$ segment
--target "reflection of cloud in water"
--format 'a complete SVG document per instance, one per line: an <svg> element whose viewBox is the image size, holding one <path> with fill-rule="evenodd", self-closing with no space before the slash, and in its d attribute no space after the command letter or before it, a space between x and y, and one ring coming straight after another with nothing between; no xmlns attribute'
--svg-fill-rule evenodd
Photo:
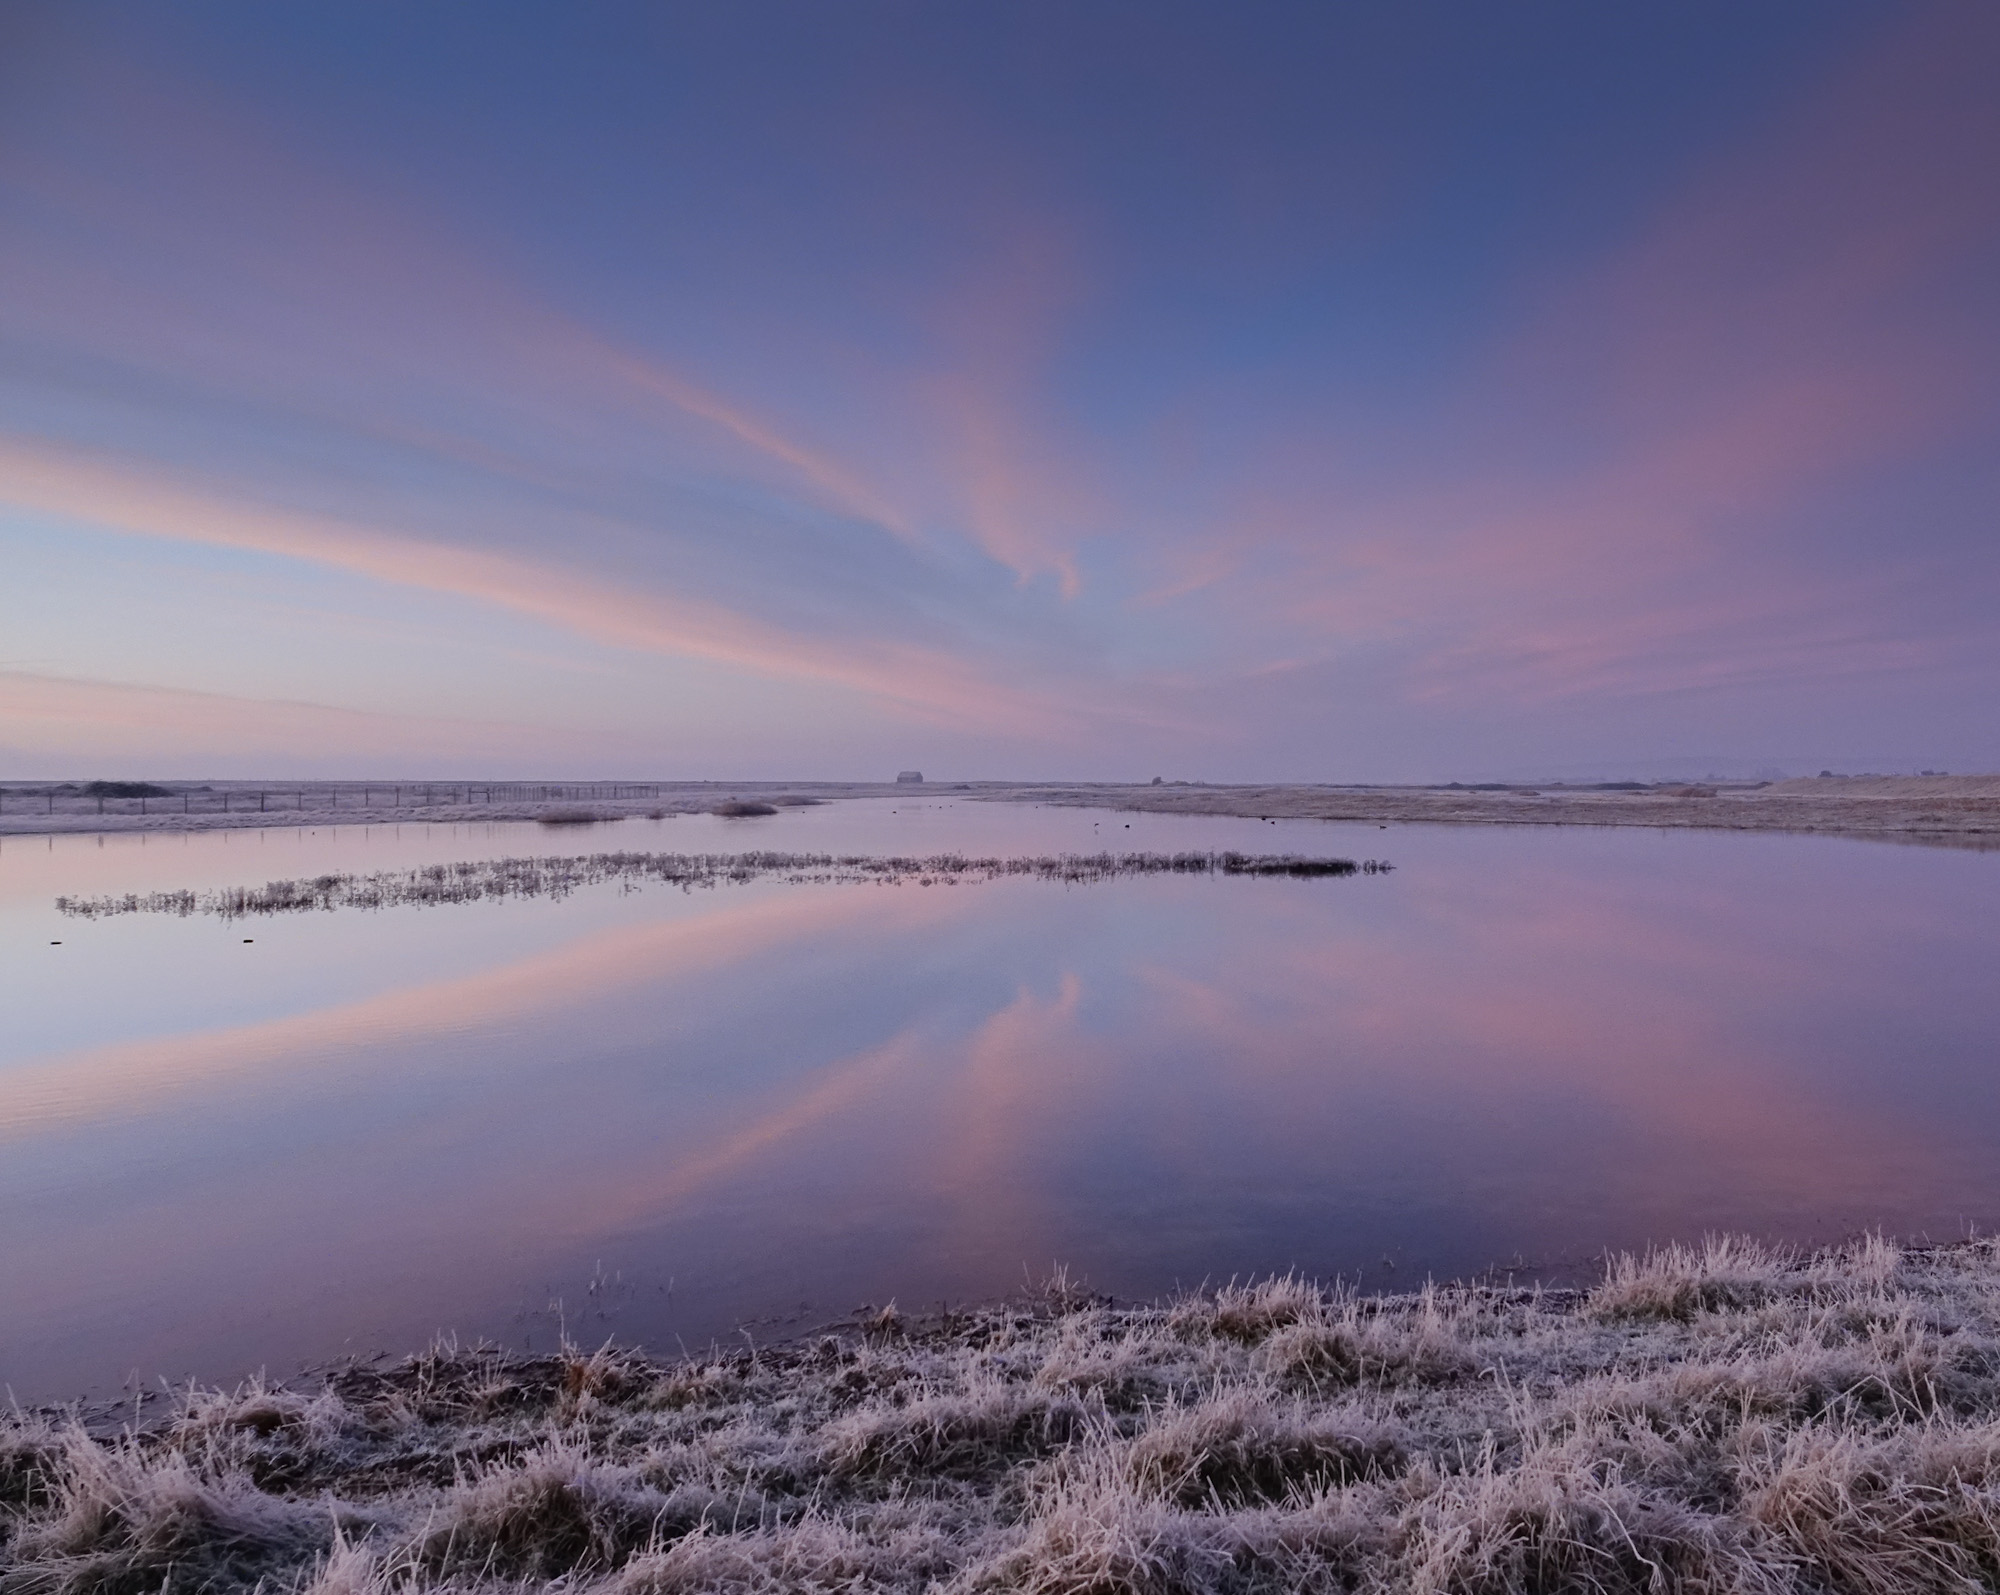
<svg viewBox="0 0 2000 1595"><path fill-rule="evenodd" d="M1550 897L1522 915L1519 888L1454 879L1451 892L1421 895L1410 918L1357 935L1301 921L1228 948L1216 967L1198 972L1151 962L1132 971L1159 999L1152 1026L1160 1042L1229 1058L1233 1089L1267 1098L1272 1146L1326 1132L1332 1145L1347 1136L1346 1109L1372 1113L1392 1101L1399 1115L1480 1116L1486 1131L1454 1154L1495 1166L1530 1159L1513 1177L1521 1187L1561 1184L1562 1175L1532 1165L1546 1153L1572 1172L1589 1169L1606 1200L1670 1205L1701 1193L1744 1203L1777 1197L1786 1207L1923 1200L1959 1172L1939 1140L1940 1125L1805 1088L1820 1060L1796 1023L1766 1021L1810 1010L1827 989L1829 961L1743 920L1742 906L1699 891L1681 915L1637 915L1599 882ZM1851 920L1848 939L1857 954L1870 933ZM1617 1148L1584 1142L1588 1136L1613 1136Z"/></svg>
<svg viewBox="0 0 2000 1595"><path fill-rule="evenodd" d="M813 1131L828 1131L838 1119L856 1120L868 1154L858 1181L833 1176L826 1185L851 1190L856 1183L894 1182L927 1202L950 1202L951 1225L995 1221L1014 1203L1033 1207L1037 1190L1020 1175L1052 1113L1061 1113L1060 1082L1077 1074L1073 1027L1082 986L1077 976L1065 975L1054 1002L1026 990L962 1034L912 1025L881 1045L831 1061L803 1080L787 1082L775 1097L710 1147L597 1196L579 1216L579 1227L600 1233L671 1220L677 1207L703 1190L726 1182L773 1179L826 1163L826 1148L811 1145ZM901 1135L906 1126L884 1098L895 1087L900 1109L916 1106L928 1123L930 1135L914 1142Z"/></svg>
<svg viewBox="0 0 2000 1595"><path fill-rule="evenodd" d="M1983 880L1906 874L1944 861L1772 840L1451 836L1369 891L1157 878L1074 892L1002 883L980 891L748 888L742 898L643 900L581 895L563 910L595 930L553 951L520 957L522 941L561 924L539 915L441 915L401 949L443 959L451 926L485 926L496 967L256 1025L39 1058L1 1077L0 1264L36 1287L2 1325L46 1364L167 1355L126 1343L141 1319L160 1346L235 1344L257 1359L380 1325L504 1334L514 1309L575 1288L599 1258L678 1293L631 1309L617 1331L661 1344L798 1302L991 1294L1060 1259L1121 1294L1263 1267L1354 1270L1394 1247L1404 1267L1455 1273L1522 1250L1537 1256L1730 1225L1806 1237L1820 1224L1948 1225L1981 1209L2000 1110L1985 1064L1994 915Z"/></svg>
<svg viewBox="0 0 2000 1595"><path fill-rule="evenodd" d="M840 1115L863 1107L887 1085L920 1071L929 1060L924 1037L909 1029L884 1044L825 1065L807 1082L789 1082L782 1100L734 1130L723 1133L712 1147L675 1161L664 1174L653 1174L599 1195L575 1217L575 1227L589 1235L669 1217L676 1205L707 1186L751 1172L760 1156L793 1156L798 1137Z"/></svg>
<svg viewBox="0 0 2000 1595"><path fill-rule="evenodd" d="M359 1001L246 1026L70 1053L0 1072L0 1138L15 1138L61 1124L139 1116L200 1091L265 1083L275 1068L295 1079L307 1059L352 1077L358 1062L371 1057L377 1070L401 1070L407 1061L394 1047L536 1019L602 1000L644 979L684 978L779 954L785 945L836 933L881 932L950 917L955 907L944 893L886 891L863 893L784 893L705 914L702 918L597 932L559 949L466 977L401 989Z"/></svg>
<svg viewBox="0 0 2000 1595"><path fill-rule="evenodd" d="M1023 988L1011 1004L994 1014L959 1048L963 1061L941 1106L939 1135L922 1160L920 1175L940 1201L950 1204L956 1249L963 1255L994 1256L1002 1268L1010 1268L1029 1238L1062 1228L1060 1184L1049 1177L1078 1152L1076 1140L1094 1138L1102 1126L1081 1100L1103 1092L1108 1073L1102 1049L1077 1034L1083 982L1075 972L1064 972L1052 1001Z"/></svg>

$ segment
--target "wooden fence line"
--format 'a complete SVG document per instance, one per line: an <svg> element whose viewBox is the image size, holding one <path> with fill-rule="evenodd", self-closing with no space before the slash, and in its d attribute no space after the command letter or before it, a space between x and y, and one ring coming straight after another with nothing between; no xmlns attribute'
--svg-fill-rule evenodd
<svg viewBox="0 0 2000 1595"><path fill-rule="evenodd" d="M0 786L0 815L11 812L55 816L58 797L70 814L94 800L96 814L211 813L248 812L249 799L256 798L256 812L340 810L345 795L348 809L375 809L377 795L387 796L389 810L447 806L466 807L564 800L628 801L660 798L664 783L457 783L395 784L305 783L292 788L222 788L137 797Z"/></svg>

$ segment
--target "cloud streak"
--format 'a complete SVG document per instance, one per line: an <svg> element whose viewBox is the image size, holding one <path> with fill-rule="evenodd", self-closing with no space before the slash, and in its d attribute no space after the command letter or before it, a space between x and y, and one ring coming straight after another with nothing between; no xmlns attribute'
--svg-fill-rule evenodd
<svg viewBox="0 0 2000 1595"><path fill-rule="evenodd" d="M1746 756L1795 723L1832 723L1834 681L1867 681L1897 736L1927 693L1939 713L2000 666L1979 602L2000 596L2000 568L1982 522L2000 430L2000 202L1984 174L2000 156L1999 24L1947 5L1805 38L1773 24L1738 41L1764 65L1711 81L1699 20L1599 23L1521 49L1538 93L1443 96L1457 42L1371 38L1383 83L1329 96L1269 18L1166 28L1146 74L1056 64L939 22L866 48L883 19L865 6L804 53L735 58L726 24L685 45L707 69L683 96L569 100L531 53L502 63L521 83L437 122L416 84L306 52L281 18L194 49L180 29L65 36L0 151L0 501L181 547L264 553L452 599L641 658L697 660L740 683L811 689L869 768L1003 749L1038 773L1132 775L1170 757L1210 775L1317 775L1452 770L1469 719L1504 722L1525 756L1610 757L1682 735L1670 698L1726 705ZM1619 75L1644 106L1631 125L1576 87ZM1664 28L1691 78L1652 80L1646 28ZM1607 138L1601 168L1542 160ZM710 719L765 697L724 684ZM333 651L313 698L343 699ZM203 631L221 679L230 627ZM381 123L351 119L362 78Z"/></svg>
<svg viewBox="0 0 2000 1595"><path fill-rule="evenodd" d="M551 562L532 562L496 552L432 543L326 517L238 503L204 495L161 472L145 474L68 451L0 439L0 466L7 500L18 506L74 517L129 532L312 561L379 580L490 603L617 647L707 659L764 674L830 682L928 716L974 715L999 730L1050 734L1068 719L1061 709L1034 696L987 682L957 657L890 641L845 643L801 636L696 600L615 588Z"/></svg>

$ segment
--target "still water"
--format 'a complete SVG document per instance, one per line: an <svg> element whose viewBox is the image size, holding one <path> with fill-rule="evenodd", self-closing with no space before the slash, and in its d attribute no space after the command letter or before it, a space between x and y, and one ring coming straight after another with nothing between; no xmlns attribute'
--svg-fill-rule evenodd
<svg viewBox="0 0 2000 1595"><path fill-rule="evenodd" d="M0 1378L23 1401L107 1391L134 1377L228 1377L351 1353L414 1349L439 1330L533 1346L616 1337L661 1349L782 1336L892 1298L908 1310L1007 1293L1060 1264L1122 1298L1288 1267L1386 1289L1517 1262L1557 1270L1613 1248L1731 1228L1811 1243L1869 1226L1942 1239L2000 1223L2000 856L1793 836L1621 830L1401 827L1147 816L930 799L857 800L755 820L632 820L583 831L500 824L6 840L0 847ZM590 888L570 898L249 919L61 918L52 900L499 856L620 849L1043 853L1098 849L1236 848L1392 859L1394 874L1325 880L1139 878L1073 888L1027 879L984 884Z"/></svg>

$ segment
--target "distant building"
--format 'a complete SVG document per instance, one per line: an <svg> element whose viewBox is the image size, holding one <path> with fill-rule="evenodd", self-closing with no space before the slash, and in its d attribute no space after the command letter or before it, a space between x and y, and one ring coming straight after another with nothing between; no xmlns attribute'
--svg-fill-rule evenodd
<svg viewBox="0 0 2000 1595"><path fill-rule="evenodd" d="M924 778L920 771L911 770L898 772L895 779L898 784L922 784Z"/></svg>

